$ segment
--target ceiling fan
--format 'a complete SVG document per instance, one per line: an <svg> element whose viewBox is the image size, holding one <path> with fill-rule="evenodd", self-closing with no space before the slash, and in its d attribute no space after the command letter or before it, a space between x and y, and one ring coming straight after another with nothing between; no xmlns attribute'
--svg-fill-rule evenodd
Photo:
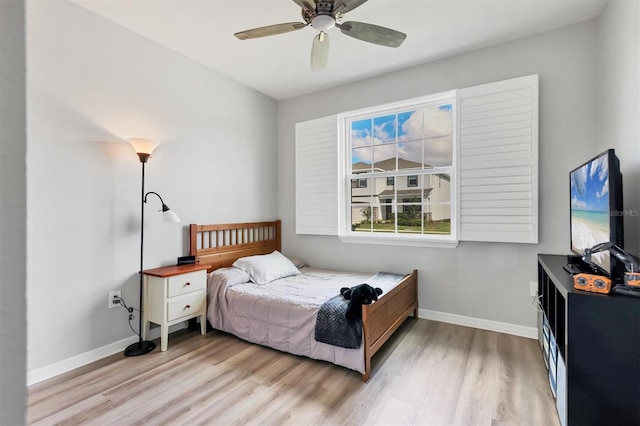
<svg viewBox="0 0 640 426"><path fill-rule="evenodd" d="M302 29L310 25L317 30L320 31L313 40L311 52L311 70L316 71L326 68L328 62L329 46L329 39L327 30L335 26L339 28L343 34L364 41L388 47L399 47L406 38L406 34L395 30L371 24L353 21L342 22L344 14L358 7L368 0L292 0L302 8L302 17L305 22L293 22L271 25L247 30L233 34L240 40L252 39L286 33Z"/></svg>

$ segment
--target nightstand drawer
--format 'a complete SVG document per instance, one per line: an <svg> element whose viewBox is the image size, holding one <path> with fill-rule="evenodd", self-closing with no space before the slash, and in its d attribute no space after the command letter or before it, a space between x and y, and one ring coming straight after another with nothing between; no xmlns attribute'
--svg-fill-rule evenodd
<svg viewBox="0 0 640 426"><path fill-rule="evenodd" d="M197 291L192 294L178 298L174 300L169 300L167 303L167 321L172 321L176 319L196 313L202 310L205 302L205 291Z"/></svg>
<svg viewBox="0 0 640 426"><path fill-rule="evenodd" d="M173 276L168 278L167 297L172 297L180 295L199 290L204 290L206 285L206 271L196 271L190 273Z"/></svg>

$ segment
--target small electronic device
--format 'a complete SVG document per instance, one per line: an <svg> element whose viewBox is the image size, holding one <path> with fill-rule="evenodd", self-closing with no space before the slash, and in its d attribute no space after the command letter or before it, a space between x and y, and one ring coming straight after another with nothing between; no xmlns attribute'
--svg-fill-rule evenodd
<svg viewBox="0 0 640 426"><path fill-rule="evenodd" d="M590 274L586 273L581 273L573 275L574 287L575 288L580 290L606 294L610 293L611 289L611 281L608 277L597 275Z"/></svg>
<svg viewBox="0 0 640 426"><path fill-rule="evenodd" d="M177 260L177 265L195 264L195 256L185 256L181 257L178 257Z"/></svg>
<svg viewBox="0 0 640 426"><path fill-rule="evenodd" d="M568 274L574 275L580 273L585 272L585 268L578 263L568 263L563 266L563 268Z"/></svg>

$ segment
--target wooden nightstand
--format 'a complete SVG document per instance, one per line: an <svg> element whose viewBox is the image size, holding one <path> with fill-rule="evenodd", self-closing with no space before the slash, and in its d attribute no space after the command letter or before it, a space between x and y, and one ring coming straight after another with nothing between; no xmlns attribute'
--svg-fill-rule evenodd
<svg viewBox="0 0 640 426"><path fill-rule="evenodd" d="M206 286L206 272L207 266L194 264L190 265L169 266L142 271L144 275L143 288L144 302L143 317L143 341L148 336L151 322L161 326L161 351L166 351L168 342L168 330L169 326L200 316L201 334L206 334L206 307L207 303Z"/></svg>

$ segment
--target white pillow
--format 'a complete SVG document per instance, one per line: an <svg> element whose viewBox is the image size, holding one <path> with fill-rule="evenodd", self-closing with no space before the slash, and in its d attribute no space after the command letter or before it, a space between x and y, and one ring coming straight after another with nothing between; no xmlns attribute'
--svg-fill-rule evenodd
<svg viewBox="0 0 640 426"><path fill-rule="evenodd" d="M289 255L285 255L294 265L298 269L308 266L304 261L296 257Z"/></svg>
<svg viewBox="0 0 640 426"><path fill-rule="evenodd" d="M216 289L220 286L229 287L250 282L250 277L248 273L243 270L236 268L220 268L209 273L209 285Z"/></svg>
<svg viewBox="0 0 640 426"><path fill-rule="evenodd" d="M289 259L276 250L270 254L245 257L236 260L233 264L234 267L244 270L249 274L251 281L257 284L265 284L278 279L299 274L300 272Z"/></svg>

